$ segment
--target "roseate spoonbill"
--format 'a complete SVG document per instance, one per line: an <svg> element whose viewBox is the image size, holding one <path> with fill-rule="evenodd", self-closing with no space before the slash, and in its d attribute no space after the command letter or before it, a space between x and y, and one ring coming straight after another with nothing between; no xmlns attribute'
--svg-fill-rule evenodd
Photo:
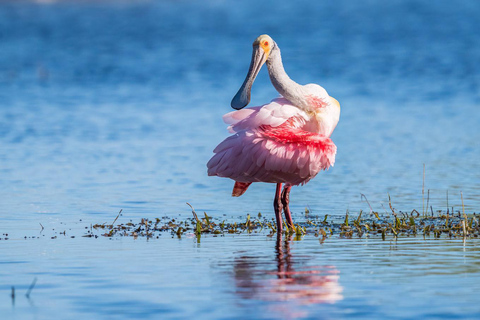
<svg viewBox="0 0 480 320"><path fill-rule="evenodd" d="M278 232L282 231L282 208L289 228L294 227L289 206L289 194L292 186L306 183L318 174L319 170L326 170L335 163L336 146L329 138L338 122L340 114L340 106L337 100L329 96L325 89L316 84L299 85L288 77L284 69L279 47L269 35L261 35L253 43L253 52L249 70L245 80L231 103L232 108L239 110L225 114L223 119L229 125L228 130L234 134L227 138L214 149L215 154L207 164L209 176L229 177L235 181L232 196L241 196L253 182L277 183L274 201L274 208ZM272 84L282 96L265 105L243 109L250 101L251 87L264 62L266 63ZM282 184L286 185L282 192Z"/></svg>

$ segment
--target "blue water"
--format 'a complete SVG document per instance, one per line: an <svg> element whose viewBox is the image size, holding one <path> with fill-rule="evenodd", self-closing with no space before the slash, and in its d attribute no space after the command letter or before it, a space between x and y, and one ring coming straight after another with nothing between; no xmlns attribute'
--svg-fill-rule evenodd
<svg viewBox="0 0 480 320"><path fill-rule="evenodd" d="M287 246L282 242L281 256L275 248L275 239L254 235L242 235L234 237L204 237L198 245L190 238L179 240L165 236L159 240L147 241L128 238L109 240L104 237L83 242L78 239L51 240L25 241L7 241L11 249L2 258L11 262L2 263L2 313L11 319L51 319L59 316L63 319L87 318L124 319L129 318L166 319L183 319L193 317L204 319L292 319L299 318L312 319L389 318L400 319L423 318L427 319L478 318L480 314L476 292L480 289L480 267L478 263L478 243L468 242L464 247L461 240L446 241L405 239L396 242L368 239L359 240L331 239L322 245L312 236L300 241L293 241ZM17 296L13 303L9 297L10 287L5 284L15 284ZM38 279L29 299L24 296L34 277Z"/></svg>
<svg viewBox="0 0 480 320"><path fill-rule="evenodd" d="M313 235L290 245L295 268L319 266L318 280L339 275L334 287L337 299L326 304L298 302L294 299L264 298L270 275L278 264L274 240L261 236L206 238L198 245L195 238L172 239L167 235L158 240L90 239L80 237L92 223L111 223L122 208L121 222L164 216L190 218L189 201L197 210L218 218L243 219L247 213L272 215L273 185L253 185L242 198L230 198L232 180L207 177L205 165L215 147L227 134L220 117L230 110L229 103L247 73L253 39L264 32L272 36L281 48L286 71L297 83L320 83L343 106L340 122L332 137L338 148L336 166L291 193L293 217L300 222L306 207L314 214L336 215L370 209L359 195L365 194L375 211L388 210L388 193L396 210L422 212L423 167L425 163L425 196L430 189L429 205L436 211L448 206L460 210L463 196L466 213L478 212L480 205L480 166L478 160L480 111L480 35L478 31L480 4L476 1L333 1L318 2L232 1L4 1L0 2L0 239L1 288L0 309L11 318L50 318L61 313L66 317L158 318L159 314L171 317L238 318L246 314L253 318L343 318L479 317L473 294L478 287L477 243L405 240L393 245L379 241L330 239L321 246ZM264 103L277 96L265 70L261 71L252 89L252 106ZM239 288L234 274L238 261L246 258L256 290ZM35 276L38 280L29 301L22 296ZM12 285L20 292L13 306L9 296ZM277 300L289 300L278 314Z"/></svg>

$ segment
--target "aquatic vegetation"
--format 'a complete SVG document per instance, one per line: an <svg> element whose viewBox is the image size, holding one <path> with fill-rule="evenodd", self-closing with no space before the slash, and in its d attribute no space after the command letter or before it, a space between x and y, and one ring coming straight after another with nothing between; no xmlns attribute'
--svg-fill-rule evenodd
<svg viewBox="0 0 480 320"><path fill-rule="evenodd" d="M308 234L320 238L321 243L328 238L336 237L345 238L379 237L383 239L421 236L427 238L476 238L480 236L480 226L476 214L467 215L459 211L454 213L438 211L427 215L421 215L416 209L409 213L395 211L390 202L392 213L380 214L376 212L366 213L361 211L354 217L347 211L345 216L315 215L310 214L292 228L285 226L282 232L287 235L294 235L297 240ZM260 212L256 217L249 214L242 220L231 222L210 216L206 212L202 218L195 212L194 208L190 205L193 217L182 220L166 217L151 219L142 218L139 222L130 221L126 223L112 224L96 224L92 226L93 230L106 230L99 235L106 237L158 237L165 233L175 237L194 236L200 239L203 235L224 236L230 234L253 233L263 233L268 236L272 236L277 233L277 226L274 218L266 218ZM88 231L87 237L93 236L93 231Z"/></svg>

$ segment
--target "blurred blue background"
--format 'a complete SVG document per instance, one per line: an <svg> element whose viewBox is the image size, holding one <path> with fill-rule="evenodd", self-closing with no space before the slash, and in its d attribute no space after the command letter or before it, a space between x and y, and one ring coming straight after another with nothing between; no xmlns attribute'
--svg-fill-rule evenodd
<svg viewBox="0 0 480 320"><path fill-rule="evenodd" d="M348 210L369 209L359 196L364 192L376 210L381 211L389 192L397 209L408 211L421 208L422 170L426 164L426 189L431 189L431 203L435 209L446 209L446 190L450 192L450 205L461 206L460 191L464 192L467 208L474 211L479 205L480 175L478 162L479 130L480 35L477 31L480 5L477 1L358 1L337 0L320 2L222 1L1 1L0 6L0 164L1 214L8 219L20 219L57 214L80 217L98 214L112 216L122 207L130 216L152 216L190 213L185 201L213 215L223 213L240 214L272 211L273 186L256 184L240 199L229 198L233 182L227 179L207 177L205 165L213 149L227 134L220 117L231 110L229 103L247 73L253 40L260 34L269 33L281 48L287 73L299 83L318 83L341 102L341 120L332 137L338 148L337 162L334 168L292 192L293 210L299 214L307 205L315 213L341 214ZM264 69L254 85L251 106L266 103L277 95Z"/></svg>

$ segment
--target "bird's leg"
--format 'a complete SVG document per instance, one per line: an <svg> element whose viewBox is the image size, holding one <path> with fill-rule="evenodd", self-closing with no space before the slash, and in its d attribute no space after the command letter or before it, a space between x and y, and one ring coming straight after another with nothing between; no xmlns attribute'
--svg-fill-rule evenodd
<svg viewBox="0 0 480 320"><path fill-rule="evenodd" d="M274 207L276 219L277 227L277 233L281 233L283 229L282 212L282 202L281 195L282 183L277 183L276 188L276 192L274 202Z"/></svg>
<svg viewBox="0 0 480 320"><path fill-rule="evenodd" d="M289 207L289 196L292 186L290 186L286 185L283 190L281 197L283 208L288 227L291 229L294 229L294 225L293 221Z"/></svg>

